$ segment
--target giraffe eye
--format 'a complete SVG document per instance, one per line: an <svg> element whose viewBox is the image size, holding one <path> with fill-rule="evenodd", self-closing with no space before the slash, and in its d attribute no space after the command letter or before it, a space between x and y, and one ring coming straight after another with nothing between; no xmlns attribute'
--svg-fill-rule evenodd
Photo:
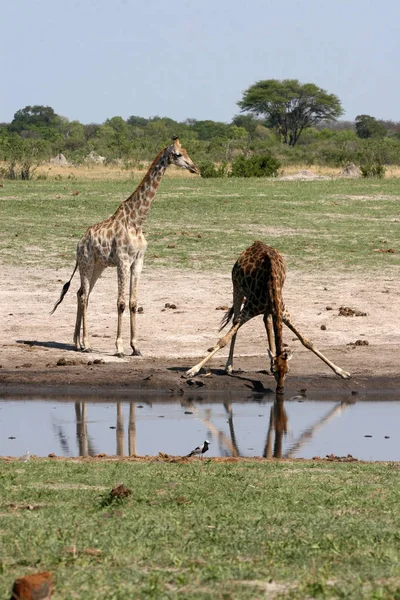
<svg viewBox="0 0 400 600"><path fill-rule="evenodd" d="M177 158L182 156L182 154L176 152L175 155L176 159Z"/></svg>

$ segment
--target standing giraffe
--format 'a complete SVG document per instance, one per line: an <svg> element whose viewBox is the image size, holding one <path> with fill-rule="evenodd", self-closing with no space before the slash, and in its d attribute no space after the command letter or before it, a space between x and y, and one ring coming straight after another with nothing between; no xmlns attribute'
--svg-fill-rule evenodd
<svg viewBox="0 0 400 600"><path fill-rule="evenodd" d="M77 245L77 254L75 267L70 279L63 287L60 297L50 314L53 314L67 292L76 270L79 266L81 285L77 293L77 314L74 335L75 349L90 352L87 321L87 309L89 296L96 282L106 267L117 267L118 287L117 307L118 313L118 320L116 344L116 356L124 357L122 334L122 319L126 304L125 301L128 278L130 278L129 303L130 319L130 343L133 355L141 355L136 345L136 321L138 284L143 265L147 243L141 227L146 217L166 169L171 164L188 170L192 173L200 173L180 143L178 138L174 138L173 144L169 145L156 156L147 173L135 191L123 202L112 216L97 224L89 227ZM83 333L81 341L81 326Z"/></svg>
<svg viewBox="0 0 400 600"><path fill-rule="evenodd" d="M241 253L232 270L233 294L233 305L222 320L221 329L233 318L233 325L227 334L222 338L209 350L209 354L195 366L186 372L187 377L194 377L207 361L220 349L224 347L231 341L229 356L225 367L226 373L232 373L234 346L238 329L253 317L262 314L267 334L269 347L268 352L271 363L271 370L276 380L277 386L276 393L284 393L284 380L289 370L288 363L293 353L283 348L282 323L286 324L295 334L304 346L321 358L335 373L343 378L349 378L350 374L336 366L318 350L314 347L313 343L305 338L292 322L289 314L285 308L282 297L282 289L285 279L285 265L282 255L276 250L260 241L255 241L252 245Z"/></svg>

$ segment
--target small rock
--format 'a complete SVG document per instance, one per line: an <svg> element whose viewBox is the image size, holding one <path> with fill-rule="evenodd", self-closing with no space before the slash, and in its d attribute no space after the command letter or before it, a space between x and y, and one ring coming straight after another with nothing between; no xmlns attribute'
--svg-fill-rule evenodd
<svg viewBox="0 0 400 600"><path fill-rule="evenodd" d="M93 364L97 365L100 364L105 364L105 363L104 359L94 359L93 362Z"/></svg>
<svg viewBox="0 0 400 600"><path fill-rule="evenodd" d="M388 439L391 437L386 435L385 434L384 439Z"/></svg>
<svg viewBox="0 0 400 600"><path fill-rule="evenodd" d="M322 324L320 328L321 330L325 331L327 329L326 325Z"/></svg>
<svg viewBox="0 0 400 600"><path fill-rule="evenodd" d="M172 244L168 244L167 248L176 248L176 244L170 243Z"/></svg>
<svg viewBox="0 0 400 600"><path fill-rule="evenodd" d="M141 307L138 307L137 312L140 313L144 313L144 310L143 306L139 306Z"/></svg>
<svg viewBox="0 0 400 600"><path fill-rule="evenodd" d="M365 438L372 438L373 436L369 434L364 435Z"/></svg>
<svg viewBox="0 0 400 600"><path fill-rule="evenodd" d="M67 364L67 360L65 358L61 358L57 361L56 365L59 366L66 366Z"/></svg>
<svg viewBox="0 0 400 600"><path fill-rule="evenodd" d="M331 306L326 306L326 310L329 311L333 310L333 307Z"/></svg>
<svg viewBox="0 0 400 600"><path fill-rule="evenodd" d="M222 306L218 306L214 309L217 310L221 310L226 311L230 308L229 307L225 305L220 305Z"/></svg>
<svg viewBox="0 0 400 600"><path fill-rule="evenodd" d="M184 414L189 414L187 415L192 414L194 413L191 411L185 411Z"/></svg>

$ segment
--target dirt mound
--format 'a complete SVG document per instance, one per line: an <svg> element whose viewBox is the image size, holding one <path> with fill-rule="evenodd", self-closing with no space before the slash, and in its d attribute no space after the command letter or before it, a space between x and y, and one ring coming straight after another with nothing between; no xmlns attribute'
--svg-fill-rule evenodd
<svg viewBox="0 0 400 600"><path fill-rule="evenodd" d="M100 164L104 164L106 160L106 158L105 157L98 154L93 151L92 151L85 157L84 161L85 163Z"/></svg>
<svg viewBox="0 0 400 600"><path fill-rule="evenodd" d="M65 167L70 165L66 158L62 153L60 153L55 157L51 158L49 162L53 165Z"/></svg>
<svg viewBox="0 0 400 600"><path fill-rule="evenodd" d="M353 164L355 163L351 163L345 167L339 174L338 176L340 177L344 177L353 178L361 177L361 172L360 168L355 165Z"/></svg>

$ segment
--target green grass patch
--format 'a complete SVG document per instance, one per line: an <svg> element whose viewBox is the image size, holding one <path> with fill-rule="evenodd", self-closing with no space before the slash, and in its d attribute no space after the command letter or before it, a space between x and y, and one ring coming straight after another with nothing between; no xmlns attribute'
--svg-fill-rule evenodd
<svg viewBox="0 0 400 600"><path fill-rule="evenodd" d="M47 569L54 573L56 589L55 599L192 598L224 598L241 599L279 596L293 598L400 598L400 505L399 466L395 464L373 464L309 462L221 463L206 460L187 463L32 461L26 463L0 461L0 597L7 598L15 577ZM111 488L121 481L132 490L132 496L109 503L105 501Z"/></svg>
<svg viewBox="0 0 400 600"><path fill-rule="evenodd" d="M310 271L314 269L356 270L392 270L400 265L399 229L400 181L396 179L372 180L283 181L258 179L227 179L209 180L194 177L186 179L167 178L162 183L144 226L149 244L146 257L147 267L188 268L202 270L226 270L231 268L239 253L257 238L276 247L286 255L288 268ZM0 199L2 260L19 265L23 256L24 265L74 266L76 243L87 227L108 217L137 185L138 181L82 180L74 181L35 180L26 182L5 182L0 191Z"/></svg>

